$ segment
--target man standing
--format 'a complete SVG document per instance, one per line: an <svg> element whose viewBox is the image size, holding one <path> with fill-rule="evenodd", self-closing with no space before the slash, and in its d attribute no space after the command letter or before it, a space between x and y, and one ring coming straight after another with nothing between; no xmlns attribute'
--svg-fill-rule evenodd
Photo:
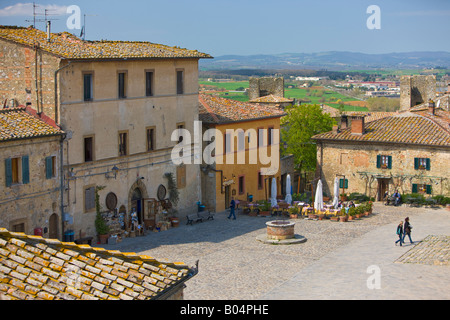
<svg viewBox="0 0 450 320"><path fill-rule="evenodd" d="M230 204L230 213L228 217L228 219L230 219L232 215L233 216L233 220L236 220L235 212L235 208L236 204L233 196Z"/></svg>

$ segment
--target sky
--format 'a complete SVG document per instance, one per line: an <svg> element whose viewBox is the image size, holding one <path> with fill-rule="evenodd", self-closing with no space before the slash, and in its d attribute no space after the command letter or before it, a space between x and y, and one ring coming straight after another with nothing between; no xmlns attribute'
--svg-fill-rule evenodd
<svg viewBox="0 0 450 320"><path fill-rule="evenodd" d="M233 54L240 55L345 51L368 53L382 53L424 51L450 51L450 0L442 0L299 0L131 0L125 1L81 0L36 0L37 28L45 31L44 12L46 8L52 23L52 32L66 31L81 36L73 17L80 17L80 29L85 18L85 40L120 40L147 41L196 50L216 56ZM32 2L0 0L0 25L28 26L33 24ZM67 14L67 8L73 5L79 8L79 16L74 10ZM372 5L378 6L379 11L367 10Z"/></svg>

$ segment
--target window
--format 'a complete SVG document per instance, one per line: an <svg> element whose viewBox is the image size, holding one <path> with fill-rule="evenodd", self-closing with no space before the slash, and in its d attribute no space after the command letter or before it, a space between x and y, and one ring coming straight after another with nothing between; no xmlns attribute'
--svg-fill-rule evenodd
<svg viewBox="0 0 450 320"><path fill-rule="evenodd" d="M84 161L87 162L93 161L94 159L93 153L94 149L94 138L92 137L85 137L84 140Z"/></svg>
<svg viewBox="0 0 450 320"><path fill-rule="evenodd" d="M18 184L21 182L24 184L28 184L30 180L29 165L29 156L24 156L22 157L18 157L5 159L5 183L7 187L10 187L11 185Z"/></svg>
<svg viewBox="0 0 450 320"><path fill-rule="evenodd" d="M258 190L262 190L264 187L264 179L262 174L260 173L262 172L258 172Z"/></svg>
<svg viewBox="0 0 450 320"><path fill-rule="evenodd" d="M146 96L153 96L153 76L154 72L152 71L146 71Z"/></svg>
<svg viewBox="0 0 450 320"><path fill-rule="evenodd" d="M432 187L431 185L421 184L412 184L412 193L433 194L432 193Z"/></svg>
<svg viewBox="0 0 450 320"><path fill-rule="evenodd" d="M340 156L340 164L343 165L347 165L348 163L348 153L341 153Z"/></svg>
<svg viewBox="0 0 450 320"><path fill-rule="evenodd" d="M339 179L339 188L349 189L348 188L348 179L341 179L343 178Z"/></svg>
<svg viewBox="0 0 450 320"><path fill-rule="evenodd" d="M151 151L156 149L155 142L155 128L153 127L146 129L147 147L147 151Z"/></svg>
<svg viewBox="0 0 450 320"><path fill-rule="evenodd" d="M126 72L119 72L118 75L118 95L119 99L123 99L126 98L126 83L127 79Z"/></svg>
<svg viewBox="0 0 450 320"><path fill-rule="evenodd" d="M124 156L128 154L128 149L127 132L119 132L119 156Z"/></svg>
<svg viewBox="0 0 450 320"><path fill-rule="evenodd" d="M182 135L183 131L180 129L184 129L185 127L184 123L179 123L177 124L178 134L178 143L181 143L183 140L183 133Z"/></svg>
<svg viewBox="0 0 450 320"><path fill-rule="evenodd" d="M239 194L244 194L245 192L245 181L244 176L240 176L238 179L238 186Z"/></svg>
<svg viewBox="0 0 450 320"><path fill-rule="evenodd" d="M273 133L274 129L273 127L269 127L268 132L268 146L272 145L274 143L273 138Z"/></svg>
<svg viewBox="0 0 450 320"><path fill-rule="evenodd" d="M180 189L186 187L186 166L184 165L182 165L177 167L177 188Z"/></svg>
<svg viewBox="0 0 450 320"><path fill-rule="evenodd" d="M93 99L93 74L91 73L85 73L84 75L83 73L84 91L84 101L92 101Z"/></svg>
<svg viewBox="0 0 450 320"><path fill-rule="evenodd" d="M387 169L391 169L392 167L392 156L381 155L377 155L377 168Z"/></svg>
<svg viewBox="0 0 450 320"><path fill-rule="evenodd" d="M46 175L46 179L50 179L56 177L56 156L50 156L45 158Z"/></svg>
<svg viewBox="0 0 450 320"><path fill-rule="evenodd" d="M430 159L428 158L414 158L414 166L415 170L430 170Z"/></svg>
<svg viewBox="0 0 450 320"><path fill-rule="evenodd" d="M176 75L177 77L176 81L177 80L176 86L177 88L177 94L183 94L184 92L184 87L183 89L184 83L184 71L181 70L177 70Z"/></svg>
<svg viewBox="0 0 450 320"><path fill-rule="evenodd" d="M88 212L93 210L94 208L95 210L95 187L89 187L84 189L84 204L85 212Z"/></svg>

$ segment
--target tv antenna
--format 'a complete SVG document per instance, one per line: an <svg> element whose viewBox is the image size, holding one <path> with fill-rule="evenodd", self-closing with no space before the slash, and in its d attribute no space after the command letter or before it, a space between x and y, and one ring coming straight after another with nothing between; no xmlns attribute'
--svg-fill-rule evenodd
<svg viewBox="0 0 450 320"><path fill-rule="evenodd" d="M42 14L38 14L36 11L36 8L40 7L34 3L36 2L33 2L33 20L24 20L27 22L33 22L33 28L36 28L36 22L45 22L46 25L47 23L47 21L60 20L58 19L49 19L48 16L53 15L58 15L56 14L49 14L50 9L44 9L44 19L36 19L37 16L42 16Z"/></svg>
<svg viewBox="0 0 450 320"><path fill-rule="evenodd" d="M81 30L80 37L82 37L82 40L85 40L86 30L86 16L96 16L98 15L90 14L84 14L83 17L83 26Z"/></svg>

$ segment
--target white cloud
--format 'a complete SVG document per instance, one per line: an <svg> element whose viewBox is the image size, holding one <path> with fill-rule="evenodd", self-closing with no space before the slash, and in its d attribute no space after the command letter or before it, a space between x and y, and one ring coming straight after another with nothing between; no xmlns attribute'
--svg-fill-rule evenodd
<svg viewBox="0 0 450 320"><path fill-rule="evenodd" d="M33 3L17 3L17 4L0 9L0 17L24 16L33 16ZM36 13L43 16L47 8L47 15L66 15L67 6L54 5L55 4L45 5L37 4Z"/></svg>

